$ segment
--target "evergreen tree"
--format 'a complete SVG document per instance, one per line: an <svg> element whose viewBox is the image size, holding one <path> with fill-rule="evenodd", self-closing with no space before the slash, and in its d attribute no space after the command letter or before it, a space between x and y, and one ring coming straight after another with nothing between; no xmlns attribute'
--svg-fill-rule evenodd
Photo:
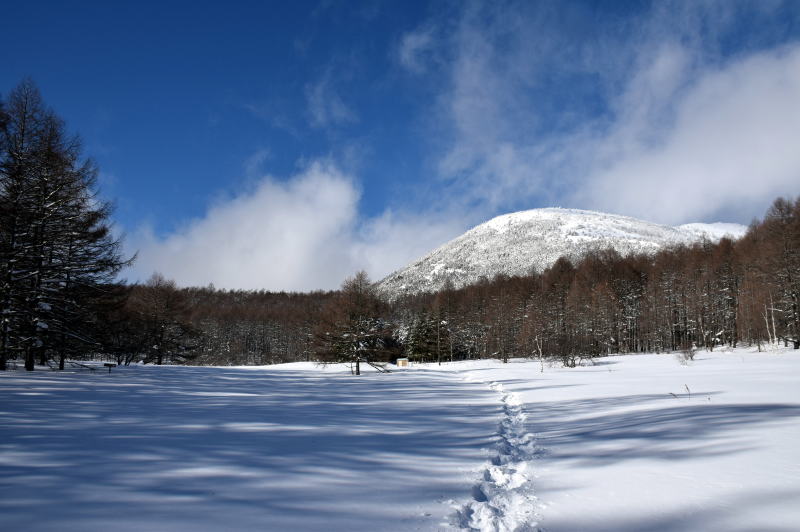
<svg viewBox="0 0 800 532"><path fill-rule="evenodd" d="M58 354L61 366L67 354L83 349L99 350L95 332L100 323L96 318L100 306L108 300L104 288L127 263L120 257L119 242L112 235L109 223L111 205L98 199L96 188L97 169L92 161L82 158L79 139L67 135L64 124L43 102L38 90L30 80L24 80L9 96L4 109L0 132L0 283L2 287L2 340L0 344L0 367L4 368L7 356L24 357L26 370L33 370L37 355L41 363Z"/></svg>
<svg viewBox="0 0 800 532"><path fill-rule="evenodd" d="M416 317L409 331L408 337L406 341L406 354L411 361L424 362L432 359L436 357L437 350L436 333L436 325L435 320L424 311Z"/></svg>

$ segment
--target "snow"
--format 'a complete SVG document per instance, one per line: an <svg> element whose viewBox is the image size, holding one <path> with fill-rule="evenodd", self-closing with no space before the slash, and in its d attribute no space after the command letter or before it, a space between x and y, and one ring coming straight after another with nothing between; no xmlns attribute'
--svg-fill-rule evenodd
<svg viewBox="0 0 800 532"><path fill-rule="evenodd" d="M761 354L747 348L728 352L700 352L686 365L669 354L607 357L580 368L541 367L537 361L470 361L352 377L343 366L320 367L309 363L243 368L133 367L104 372L0 372L0 490L0 530L459 530L535 530L560 531L797 530L800 509L800 352L777 348Z"/></svg>
<svg viewBox="0 0 800 532"><path fill-rule="evenodd" d="M800 395L800 352L789 350L761 354L742 348L734 352L699 353L689 365L682 365L671 355L639 355L612 357L598 361L596 365L571 369L545 367L543 374L532 362L514 361L507 365L479 361L460 368L512 396L523 405L526 433L517 435L523 457L535 456L527 461L528 493L537 525L550 532L562 530L621 531L749 530L796 531L800 520ZM512 514L505 527L487 527L482 530L513 530L531 523Z"/></svg>
<svg viewBox="0 0 800 532"><path fill-rule="evenodd" d="M503 416L499 424L497 454L493 456L482 474L481 479L472 489L472 500L459 507L451 520L451 524L463 529L492 531L501 530L520 530L520 528L534 528L538 519L533 491L532 462L535 450L533 436L525 430L526 415L522 410L522 404L517 394L506 392L502 383L492 382L488 386L500 395L500 400L503 406ZM474 381L472 374L468 374L465 380Z"/></svg>
<svg viewBox="0 0 800 532"><path fill-rule="evenodd" d="M352 377L343 366L323 368L304 363L262 368L122 367L109 372L0 372L0 510L0 530L69 531L374 530L436 530L453 512L450 500L468 495L474 475L491 443L500 406L490 390L482 391L446 372L424 370Z"/></svg>
<svg viewBox="0 0 800 532"><path fill-rule="evenodd" d="M713 241L718 241L725 237L735 239L743 237L747 230L747 227L740 224L726 223L721 223L694 223L677 226L680 230L698 235L698 236L707 238Z"/></svg>
<svg viewBox="0 0 800 532"><path fill-rule="evenodd" d="M688 224L677 227L661 225L624 216L574 209L546 208L511 213L493 218L434 250L424 257L386 277L377 285L380 291L391 299L406 293L439 290L449 278L456 288L474 283L484 276L490 279L498 274L525 275L533 271L541 271L550 266L561 256L576 260L592 250L613 248L623 255L634 253L651 253L668 246L691 243L703 239L717 241L724 236L741 237L748 228L738 224L721 223L709 224Z"/></svg>

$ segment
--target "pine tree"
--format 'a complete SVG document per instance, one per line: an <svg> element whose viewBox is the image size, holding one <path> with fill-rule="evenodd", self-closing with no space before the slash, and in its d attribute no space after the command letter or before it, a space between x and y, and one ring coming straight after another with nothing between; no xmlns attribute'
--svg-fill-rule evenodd
<svg viewBox="0 0 800 532"><path fill-rule="evenodd" d="M2 288L2 342L0 346L0 364L3 368L8 356L23 356L27 370L33 370L36 356L42 364L55 354L59 355L61 368L67 354L78 350L99 348L93 329L98 325L98 307L107 299L104 288L127 263L120 257L119 242L112 235L108 220L111 210L110 204L98 200L96 189L97 170L93 162L82 158L79 139L67 135L63 121L44 105L38 90L30 80L25 80L10 94L5 106L0 133L0 280Z"/></svg>

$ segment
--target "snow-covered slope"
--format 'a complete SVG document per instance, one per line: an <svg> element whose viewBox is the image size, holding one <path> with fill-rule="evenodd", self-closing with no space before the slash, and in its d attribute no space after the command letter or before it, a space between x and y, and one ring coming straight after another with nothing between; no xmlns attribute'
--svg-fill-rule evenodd
<svg viewBox="0 0 800 532"><path fill-rule="evenodd" d="M738 224L688 224L677 227L664 226L628 217L590 211L549 208L517 212L499 216L474 228L457 238L443 245L417 261L393 273L381 281L378 286L381 292L392 298L404 294L439 290L449 278L456 288L473 283L483 276L491 278L498 274L520 275L545 269L562 256L575 260L594 249L614 248L623 255L641 252L654 252L666 246L691 242L705 238L713 241L727 235L737 238L744 234L746 227Z"/></svg>
<svg viewBox="0 0 800 532"><path fill-rule="evenodd" d="M692 223L679 226L676 229L695 235L699 238L707 238L713 241L717 241L725 237L736 239L743 237L747 230L747 227L740 224L728 223Z"/></svg>

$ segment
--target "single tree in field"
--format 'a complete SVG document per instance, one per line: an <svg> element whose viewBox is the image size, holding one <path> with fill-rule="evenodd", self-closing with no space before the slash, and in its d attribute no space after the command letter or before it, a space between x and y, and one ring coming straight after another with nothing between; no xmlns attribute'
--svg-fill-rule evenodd
<svg viewBox="0 0 800 532"><path fill-rule="evenodd" d="M393 344L391 328L381 317L384 304L377 295L375 288L365 271L359 271L356 275L345 280L338 296L332 299L324 309L323 316L316 332L317 348L320 359L327 362L344 362L351 363L356 375L360 375L360 363L365 362L385 361L391 356Z"/></svg>

